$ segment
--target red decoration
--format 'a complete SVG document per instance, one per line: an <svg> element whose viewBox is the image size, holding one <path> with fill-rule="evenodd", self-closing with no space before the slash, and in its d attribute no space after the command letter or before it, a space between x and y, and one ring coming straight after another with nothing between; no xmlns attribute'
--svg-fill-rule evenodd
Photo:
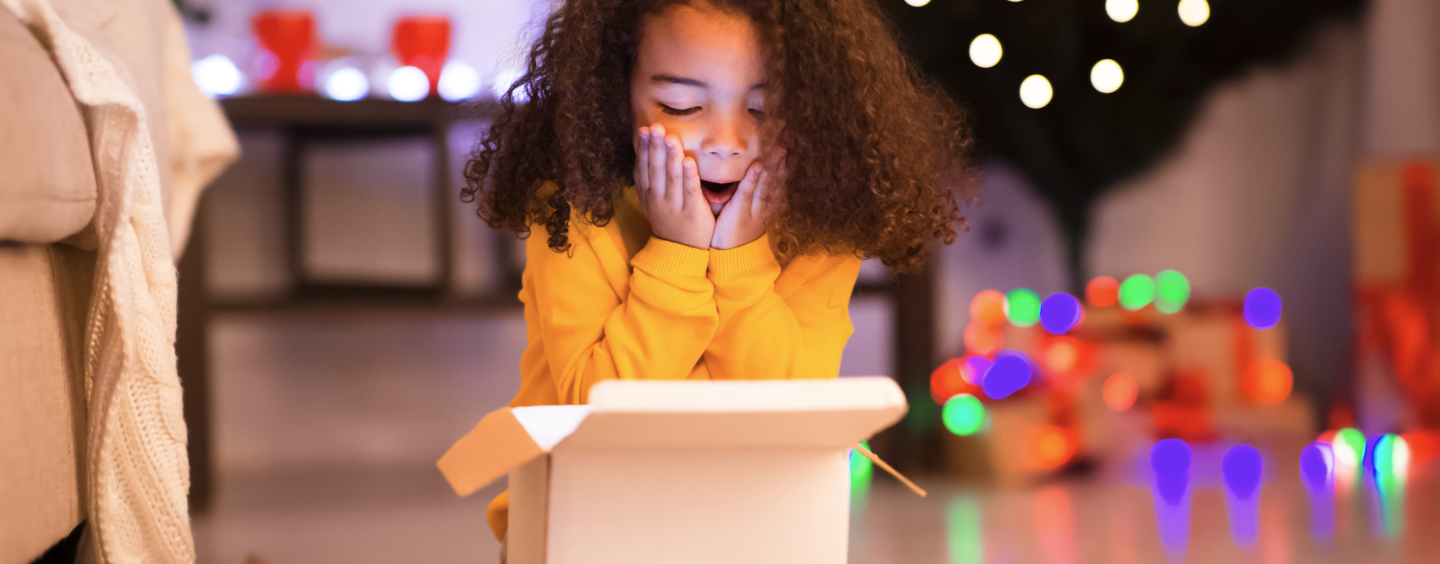
<svg viewBox="0 0 1440 564"><path fill-rule="evenodd" d="M255 75L258 79L258 89L265 92L307 92L313 90L314 73L317 45L315 19L310 12L303 10L267 10L258 13L252 20L252 28L260 49L255 62Z"/></svg>
<svg viewBox="0 0 1440 564"><path fill-rule="evenodd" d="M399 19L393 27L391 48L393 54L401 65L417 67L429 78L430 92L432 96L437 94L440 77L450 49L451 25L449 19L443 16L410 16Z"/></svg>

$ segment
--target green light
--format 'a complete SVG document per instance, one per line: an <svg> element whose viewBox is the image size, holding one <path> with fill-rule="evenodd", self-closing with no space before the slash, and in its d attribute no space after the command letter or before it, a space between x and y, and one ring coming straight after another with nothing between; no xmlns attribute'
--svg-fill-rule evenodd
<svg viewBox="0 0 1440 564"><path fill-rule="evenodd" d="M943 410L942 419L947 429L955 435L966 436L974 434L980 430L983 425L985 417L985 409L982 403L975 397L969 394L959 394L947 401Z"/></svg>
<svg viewBox="0 0 1440 564"><path fill-rule="evenodd" d="M1152 302L1155 297L1155 280L1149 276L1142 274L1135 274L1125 279L1119 290L1119 300L1123 308L1130 311L1139 310Z"/></svg>
<svg viewBox="0 0 1440 564"><path fill-rule="evenodd" d="M1349 448L1351 453L1350 458L1352 464L1359 463L1363 458L1366 446L1366 439L1363 433L1357 429L1351 428L1344 428L1337 431L1336 436L1332 444L1343 445Z"/></svg>
<svg viewBox="0 0 1440 564"><path fill-rule="evenodd" d="M1041 302L1037 294L1030 289L1022 288L1013 290L1006 294L1004 311L1010 322L1017 327L1030 327L1039 321L1040 308Z"/></svg>
<svg viewBox="0 0 1440 564"><path fill-rule="evenodd" d="M1387 477L1394 473L1394 462L1393 458L1394 448L1394 439L1396 436L1392 434L1385 434L1376 442L1375 451L1373 454L1375 471L1382 476Z"/></svg>
<svg viewBox="0 0 1440 564"><path fill-rule="evenodd" d="M951 564L984 564L984 548L983 523L980 505L972 495L963 495L951 499L947 505L947 541Z"/></svg>
<svg viewBox="0 0 1440 564"><path fill-rule="evenodd" d="M1191 294L1191 287L1189 281L1182 273L1172 270L1166 270L1156 274L1155 281L1157 287L1156 294L1156 308L1163 313L1175 313L1183 309Z"/></svg>
<svg viewBox="0 0 1440 564"><path fill-rule="evenodd" d="M852 487L857 486L865 485L869 483L873 474L873 462L868 458L861 454L857 453L852 450L849 454L850 480ZM860 445L869 450L868 442L861 442Z"/></svg>

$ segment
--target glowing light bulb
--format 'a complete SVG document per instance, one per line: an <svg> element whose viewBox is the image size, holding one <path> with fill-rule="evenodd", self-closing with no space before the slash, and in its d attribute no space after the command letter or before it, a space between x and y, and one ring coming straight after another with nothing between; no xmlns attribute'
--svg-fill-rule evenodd
<svg viewBox="0 0 1440 564"><path fill-rule="evenodd" d="M964 342L967 352L973 355L987 356L993 354L1003 346L1003 335L1001 326L977 322L972 322L964 329Z"/></svg>
<svg viewBox="0 0 1440 564"><path fill-rule="evenodd" d="M1118 63L1110 59L1105 59L1096 63L1092 68L1090 76L1093 88L1102 93L1113 93L1121 87L1124 79L1123 71Z"/></svg>
<svg viewBox="0 0 1440 564"><path fill-rule="evenodd" d="M1001 44L995 36L990 34L983 34L976 37L969 46L969 55L973 63L982 68L989 68L995 66L1001 59L1003 55L1003 49Z"/></svg>
<svg viewBox="0 0 1440 564"><path fill-rule="evenodd" d="M1251 290L1245 297L1243 309L1243 319L1253 328L1259 330L1267 330L1277 325L1283 310L1282 300L1274 290L1262 287Z"/></svg>
<svg viewBox="0 0 1440 564"><path fill-rule="evenodd" d="M1032 289L1020 288L1007 293L1004 308L1005 315L1012 324L1018 327L1029 327L1039 321L1041 303L1036 293Z"/></svg>
<svg viewBox="0 0 1440 564"><path fill-rule="evenodd" d="M1017 351L1003 351L997 355L994 362L984 375L982 382L982 389L986 396L993 399L1003 399L1022 389L1030 383L1033 373L1032 362L1028 355Z"/></svg>
<svg viewBox="0 0 1440 564"><path fill-rule="evenodd" d="M1155 302L1157 309L1163 313L1172 314L1182 310L1191 295L1191 287L1187 277L1177 271L1171 270L1165 270L1155 275L1156 291L1156 297Z"/></svg>
<svg viewBox="0 0 1440 564"><path fill-rule="evenodd" d="M410 66L404 66L395 70L388 79L388 92L396 100L404 102L414 102L422 100L429 94L430 87L428 78L420 68Z"/></svg>
<svg viewBox="0 0 1440 564"><path fill-rule="evenodd" d="M1118 298L1119 284L1113 277L1103 276L1094 279L1086 286L1086 299L1092 306L1101 307L1106 307L1114 304Z"/></svg>
<svg viewBox="0 0 1440 564"><path fill-rule="evenodd" d="M1329 485L1334 476L1335 464L1334 449L1333 445L1321 442L1315 442L1305 447L1302 451L1300 459L1300 466L1302 479L1306 485L1313 489L1318 489Z"/></svg>
<svg viewBox="0 0 1440 564"><path fill-rule="evenodd" d="M326 79L323 90L326 96L334 100L346 102L359 100L365 97L369 91L369 82L364 73L352 67L345 67L334 72Z"/></svg>
<svg viewBox="0 0 1440 564"><path fill-rule="evenodd" d="M1138 11L1139 6L1137 0L1107 0L1105 7L1107 14L1112 20L1122 23L1127 22L1134 18Z"/></svg>
<svg viewBox="0 0 1440 564"><path fill-rule="evenodd" d="M990 360L981 356L971 356L966 358L965 362L961 366L961 374L963 379L968 383L975 386L982 386L984 375L994 363Z"/></svg>
<svg viewBox="0 0 1440 564"><path fill-rule="evenodd" d="M514 69L502 71L496 75L494 82L492 85L495 97L498 99L503 97L515 84L513 84L523 77L523 71ZM513 96L516 103L525 103L528 99L528 92L524 85L521 85L517 88L515 88Z"/></svg>
<svg viewBox="0 0 1440 564"><path fill-rule="evenodd" d="M970 307L971 321L994 325L1005 321L1005 295L996 290L991 289L980 292L972 300Z"/></svg>
<svg viewBox="0 0 1440 564"><path fill-rule="evenodd" d="M1249 498L1254 494L1260 483L1263 467L1263 460L1261 454L1253 446L1241 444L1230 448L1222 459L1222 471L1227 489L1238 499L1244 500Z"/></svg>
<svg viewBox="0 0 1440 564"><path fill-rule="evenodd" d="M1359 464L1363 456L1365 447L1365 436L1358 429L1350 428L1343 428L1336 432L1333 443L1335 459L1337 466L1353 468Z"/></svg>
<svg viewBox="0 0 1440 564"><path fill-rule="evenodd" d="M1107 407L1116 412L1123 412L1133 407L1138 395L1138 385L1134 377L1127 373L1114 373L1107 379L1103 387L1102 395Z"/></svg>
<svg viewBox="0 0 1440 564"><path fill-rule="evenodd" d="M1210 6L1206 0L1180 0L1177 9L1182 22L1191 27L1197 27L1205 23L1210 16Z"/></svg>
<svg viewBox="0 0 1440 564"><path fill-rule="evenodd" d="M1081 315L1081 307L1078 299L1067 293L1062 293L1053 294L1045 299L1040 308L1040 321L1044 329L1054 335L1060 335L1068 332L1079 322Z"/></svg>
<svg viewBox="0 0 1440 564"><path fill-rule="evenodd" d="M959 359L951 359L932 372L931 379L931 388L932 396L936 402L942 404L965 389L967 383L962 373L963 361Z"/></svg>
<svg viewBox="0 0 1440 564"><path fill-rule="evenodd" d="M237 93L242 81L241 73L231 60L223 55L216 54L193 62L191 68L193 79L202 93L211 98L225 96L231 96Z"/></svg>
<svg viewBox="0 0 1440 564"><path fill-rule="evenodd" d="M1059 427L1046 425L1039 428L1033 435L1033 442L1039 466L1044 469L1058 468L1071 460L1076 450L1075 440L1072 433Z"/></svg>
<svg viewBox="0 0 1440 564"><path fill-rule="evenodd" d="M1155 294L1155 284L1154 279L1147 275L1141 274L1136 274L1126 278L1119 288L1119 301L1124 309L1131 311L1142 309L1153 301Z"/></svg>
<svg viewBox="0 0 1440 564"><path fill-rule="evenodd" d="M931 0L904 0L907 4L913 7L921 7L927 5Z"/></svg>
<svg viewBox="0 0 1440 564"><path fill-rule="evenodd" d="M1291 392L1293 385L1293 374L1290 368L1284 362L1273 359L1264 359L1256 362L1253 371L1254 399L1262 403L1274 403L1284 400Z"/></svg>
<svg viewBox="0 0 1440 564"><path fill-rule="evenodd" d="M1034 109L1041 109L1050 102L1053 96L1053 90L1051 85L1045 77L1040 75L1032 75L1024 79L1020 87L1020 95L1022 102L1028 107Z"/></svg>
<svg viewBox="0 0 1440 564"><path fill-rule="evenodd" d="M982 403L975 397L969 394L959 394L951 398L946 402L942 412L942 420L946 428L952 433L959 436L969 436L981 430L985 417L985 409Z"/></svg>
<svg viewBox="0 0 1440 564"><path fill-rule="evenodd" d="M460 101L472 98L479 91L481 84L479 75L473 68L463 62L451 61L445 64L442 70L438 86L438 91L442 99L452 102Z"/></svg>

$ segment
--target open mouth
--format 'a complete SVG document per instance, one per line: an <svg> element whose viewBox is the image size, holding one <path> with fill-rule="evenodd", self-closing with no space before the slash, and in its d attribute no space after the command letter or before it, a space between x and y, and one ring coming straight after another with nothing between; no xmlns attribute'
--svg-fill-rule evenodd
<svg viewBox="0 0 1440 564"><path fill-rule="evenodd" d="M702 179L701 183L704 195L706 199L711 205L713 213L718 215L723 206L732 198L738 186L738 181L725 183L721 183L708 181Z"/></svg>

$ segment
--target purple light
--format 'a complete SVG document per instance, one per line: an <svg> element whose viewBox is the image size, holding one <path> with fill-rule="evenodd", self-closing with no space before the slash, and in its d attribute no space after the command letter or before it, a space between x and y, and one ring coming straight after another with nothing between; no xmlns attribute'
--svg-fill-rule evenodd
<svg viewBox="0 0 1440 564"><path fill-rule="evenodd" d="M1327 443L1315 442L1305 447L1302 451L1300 457L1300 469L1303 482L1309 487L1315 489L1325 488L1330 484L1333 477L1334 462L1333 447Z"/></svg>
<svg viewBox="0 0 1440 564"><path fill-rule="evenodd" d="M1032 365L1028 356L1017 351L1001 351L989 369L984 374L982 378L982 388L987 397L994 399L1002 399L1024 388L1030 382L1032 375Z"/></svg>
<svg viewBox="0 0 1440 564"><path fill-rule="evenodd" d="M1260 483L1263 464L1261 455L1254 447L1244 444L1231 447L1222 460L1222 467L1226 488L1239 499L1249 499L1255 492Z"/></svg>
<svg viewBox="0 0 1440 564"><path fill-rule="evenodd" d="M1060 335L1069 331L1079 322L1081 315L1081 306L1077 298L1064 292L1053 294L1045 299L1040 308L1040 323L1051 334Z"/></svg>
<svg viewBox="0 0 1440 564"><path fill-rule="evenodd" d="M1162 499L1171 504L1179 504L1185 499L1189 484L1189 472L1192 460L1192 453L1188 444L1182 440L1172 438L1158 441L1151 451L1150 460L1155 476L1155 485Z"/></svg>
<svg viewBox="0 0 1440 564"><path fill-rule="evenodd" d="M1270 288L1260 287L1252 290L1246 295L1243 308L1243 318L1253 328L1259 330L1266 330L1275 326L1280 319L1282 312L1282 301L1276 292Z"/></svg>
<svg viewBox="0 0 1440 564"><path fill-rule="evenodd" d="M982 385L984 380L984 376L989 369L993 364L992 360L979 356L971 356L966 358L965 363L965 370L962 370L962 377L966 378L967 382L973 385Z"/></svg>

